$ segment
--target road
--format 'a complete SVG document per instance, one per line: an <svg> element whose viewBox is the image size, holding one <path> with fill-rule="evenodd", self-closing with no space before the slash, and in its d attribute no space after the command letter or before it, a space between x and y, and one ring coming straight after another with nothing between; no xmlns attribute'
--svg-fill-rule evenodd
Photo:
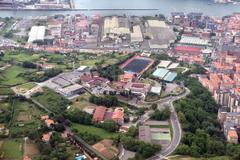
<svg viewBox="0 0 240 160"><path fill-rule="evenodd" d="M173 135L172 140L169 146L153 156L147 160L157 160L165 158L172 153L173 153L179 144L181 140L182 135L182 131L180 123L178 119L178 117L173 104L174 102L175 101L182 98L186 96L190 93L190 91L189 89L185 87L185 92L182 94L178 96L167 97L163 99L156 101L149 103L151 102L147 102L145 103L149 105L152 103L156 103L159 105L157 106L162 106L162 104L169 104L171 115L170 114L170 119L173 130ZM150 110L146 112L145 113L145 114L140 117L138 121L134 124L132 125L135 125L141 122L142 123L149 119L151 114L155 111Z"/></svg>
<svg viewBox="0 0 240 160"><path fill-rule="evenodd" d="M154 156L148 159L149 160L157 160L162 159L174 152L177 147L179 144L181 140L182 132L181 126L179 121L178 118L177 114L174 107L173 102L184 97L190 93L189 89L187 88L185 88L185 93L181 95L175 97L171 97L169 101L171 116L170 114L170 119L173 130L173 135L172 140L169 146L166 148L162 150Z"/></svg>

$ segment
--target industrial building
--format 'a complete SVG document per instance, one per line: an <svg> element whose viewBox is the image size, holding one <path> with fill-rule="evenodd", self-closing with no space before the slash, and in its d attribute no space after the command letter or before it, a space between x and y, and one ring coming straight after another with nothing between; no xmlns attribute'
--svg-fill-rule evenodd
<svg viewBox="0 0 240 160"><path fill-rule="evenodd" d="M74 85L71 85L67 87L60 89L59 90L60 94L61 94L66 97L70 97L74 95L80 94L85 92L85 91L82 85L76 84L72 84Z"/></svg>
<svg viewBox="0 0 240 160"><path fill-rule="evenodd" d="M153 73L153 76L168 82L171 82L176 78L177 74L178 73L172 72L170 72L170 70L162 68L160 68L156 69Z"/></svg>
<svg viewBox="0 0 240 160"><path fill-rule="evenodd" d="M164 60L160 61L160 62L157 67L160 68L166 68L173 62L169 61Z"/></svg>
<svg viewBox="0 0 240 160"><path fill-rule="evenodd" d="M154 20L149 20L145 23L147 36L151 37L150 38L149 43L149 47L152 49L164 49L168 48L169 44L174 42L176 38L175 34L172 29L169 26L168 27L164 21Z"/></svg>
<svg viewBox="0 0 240 160"><path fill-rule="evenodd" d="M179 43L182 44L189 45L204 46L208 46L210 45L209 40L198 38L200 37L194 37L182 36L182 37Z"/></svg>
<svg viewBox="0 0 240 160"><path fill-rule="evenodd" d="M169 71L169 70L161 68L158 69L153 72L153 76L158 78L162 79L166 76Z"/></svg>
<svg viewBox="0 0 240 160"><path fill-rule="evenodd" d="M33 26L31 29L31 31L29 33L28 43L31 43L37 40L43 41L44 40L46 27L44 26Z"/></svg>
<svg viewBox="0 0 240 160"><path fill-rule="evenodd" d="M140 25L137 25L133 26L133 32L131 34L131 41L132 43L137 42L143 42L143 37Z"/></svg>
<svg viewBox="0 0 240 160"><path fill-rule="evenodd" d="M114 39L118 38L119 35L130 34L129 23L128 24L128 19L124 17L113 16L111 17L107 17L104 19L103 30L102 41L108 40L110 39Z"/></svg>

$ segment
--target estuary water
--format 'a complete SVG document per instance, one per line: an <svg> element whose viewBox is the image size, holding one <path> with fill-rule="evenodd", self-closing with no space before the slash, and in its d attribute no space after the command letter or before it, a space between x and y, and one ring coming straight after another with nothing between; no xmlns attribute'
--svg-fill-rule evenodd
<svg viewBox="0 0 240 160"><path fill-rule="evenodd" d="M15 17L36 16L48 15L59 14L70 14L83 13L87 15L98 14L103 16L108 15L114 15L112 14L121 15L125 14L128 15L139 15L137 16L148 15L163 14L167 16L172 12L201 12L206 15L215 16L220 16L229 15L235 12L240 12L240 5L230 3L228 4L218 4L214 3L214 0L74 0L76 10L77 9L81 9L83 10L61 11L12 11L0 10L0 16L3 17L11 16Z"/></svg>

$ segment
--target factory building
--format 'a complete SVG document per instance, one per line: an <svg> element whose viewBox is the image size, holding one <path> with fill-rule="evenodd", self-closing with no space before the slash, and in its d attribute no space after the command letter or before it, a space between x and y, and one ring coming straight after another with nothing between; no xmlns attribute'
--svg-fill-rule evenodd
<svg viewBox="0 0 240 160"><path fill-rule="evenodd" d="M30 33L29 31L29 36L28 43L31 43L37 40L39 40L43 41L45 36L46 27L44 26L33 26L31 29Z"/></svg>

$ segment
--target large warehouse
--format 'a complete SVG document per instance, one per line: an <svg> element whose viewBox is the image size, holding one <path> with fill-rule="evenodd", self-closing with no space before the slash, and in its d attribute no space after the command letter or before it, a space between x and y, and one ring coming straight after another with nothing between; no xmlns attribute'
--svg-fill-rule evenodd
<svg viewBox="0 0 240 160"><path fill-rule="evenodd" d="M33 26L31 29L30 33L29 31L29 36L28 43L31 43L37 40L44 40L46 27L44 26Z"/></svg>
<svg viewBox="0 0 240 160"><path fill-rule="evenodd" d="M133 26L133 32L131 34L131 42L143 42L143 37L140 25L137 25Z"/></svg>
<svg viewBox="0 0 240 160"><path fill-rule="evenodd" d="M128 23L128 19L124 17L113 16L111 17L106 17L104 20L103 30L102 41L106 40L108 38L112 38L112 39L116 38L116 35L126 34L130 34L129 24Z"/></svg>
<svg viewBox="0 0 240 160"><path fill-rule="evenodd" d="M166 24L164 21L154 20L148 20L146 23L146 29L147 35L151 38L149 41L149 45L151 49L164 49L168 48L169 44L174 42L176 38L175 34L172 29L168 26Z"/></svg>
<svg viewBox="0 0 240 160"><path fill-rule="evenodd" d="M188 45L203 46L208 46L210 45L209 40L198 38L200 37L194 37L182 36L182 37L179 43L182 44Z"/></svg>

